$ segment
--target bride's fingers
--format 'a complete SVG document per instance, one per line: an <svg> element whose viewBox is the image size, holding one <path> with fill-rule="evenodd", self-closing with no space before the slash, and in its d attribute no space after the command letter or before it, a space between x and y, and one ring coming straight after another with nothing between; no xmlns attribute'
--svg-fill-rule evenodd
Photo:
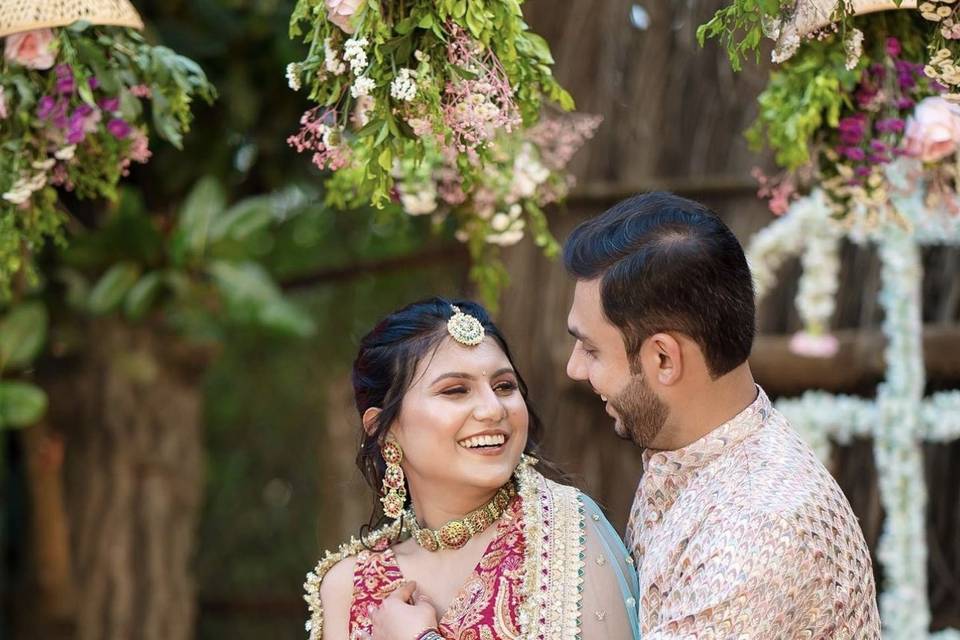
<svg viewBox="0 0 960 640"><path fill-rule="evenodd" d="M414 593L416 592L417 585L415 581L410 581L404 583L391 593L388 597L394 599L398 599L404 602L411 603L413 602Z"/></svg>

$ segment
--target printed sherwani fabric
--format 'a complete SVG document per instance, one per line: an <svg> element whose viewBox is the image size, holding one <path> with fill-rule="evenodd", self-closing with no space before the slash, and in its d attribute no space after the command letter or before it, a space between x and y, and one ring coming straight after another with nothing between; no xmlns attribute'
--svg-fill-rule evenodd
<svg viewBox="0 0 960 640"><path fill-rule="evenodd" d="M694 443L675 451L645 451L644 472L631 512L626 536L640 576L639 629L644 640L738 638L879 639L880 630L871 560L858 522L835 480L771 404L765 393L759 389L757 398L747 409Z"/></svg>

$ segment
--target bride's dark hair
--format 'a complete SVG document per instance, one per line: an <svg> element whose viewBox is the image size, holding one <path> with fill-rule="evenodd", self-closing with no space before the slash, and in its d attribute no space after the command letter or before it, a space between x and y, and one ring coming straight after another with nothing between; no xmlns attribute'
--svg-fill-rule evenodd
<svg viewBox="0 0 960 640"><path fill-rule="evenodd" d="M538 449L544 428L529 399L527 387L515 364L506 340L482 306L468 300L450 300L434 297L413 303L386 316L361 340L358 354L353 364L352 377L356 406L361 418L367 409L374 407L381 409L372 430L361 429L361 441L356 463L375 496L379 495L386 466L381 453L381 447L389 429L399 414L404 396L412 384L417 367L421 360L434 352L448 334L447 322L453 314L452 306L456 305L461 311L474 317L484 326L486 336L493 338L502 350L515 370L519 390L527 407L529 417L528 438L524 452L541 459ZM373 511L368 526L373 526L383 520L379 500L375 499Z"/></svg>

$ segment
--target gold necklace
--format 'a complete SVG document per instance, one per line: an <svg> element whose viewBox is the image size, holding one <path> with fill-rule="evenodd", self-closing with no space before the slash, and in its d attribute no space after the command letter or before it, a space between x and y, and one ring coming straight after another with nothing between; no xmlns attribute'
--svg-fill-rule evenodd
<svg viewBox="0 0 960 640"><path fill-rule="evenodd" d="M431 552L443 549L458 549L463 547L469 539L483 531L496 521L504 512L512 499L517 493L514 483L510 481L498 490L491 500L481 507L460 519L453 520L435 530L420 526L416 517L412 518L412 534L417 543L423 548Z"/></svg>

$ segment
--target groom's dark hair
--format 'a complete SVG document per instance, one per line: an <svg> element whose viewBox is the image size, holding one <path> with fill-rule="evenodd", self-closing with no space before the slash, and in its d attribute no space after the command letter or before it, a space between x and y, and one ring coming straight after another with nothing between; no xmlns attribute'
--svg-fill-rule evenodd
<svg viewBox="0 0 960 640"><path fill-rule="evenodd" d="M578 281L599 278L603 313L622 333L626 350L632 362L645 338L662 331L677 331L690 337L701 347L712 378L724 375L745 361L749 356L755 331L755 300L751 274L741 245L726 225L712 212L701 204L665 192L651 192L624 200L600 215L580 224L566 241L563 254L566 268Z"/></svg>

